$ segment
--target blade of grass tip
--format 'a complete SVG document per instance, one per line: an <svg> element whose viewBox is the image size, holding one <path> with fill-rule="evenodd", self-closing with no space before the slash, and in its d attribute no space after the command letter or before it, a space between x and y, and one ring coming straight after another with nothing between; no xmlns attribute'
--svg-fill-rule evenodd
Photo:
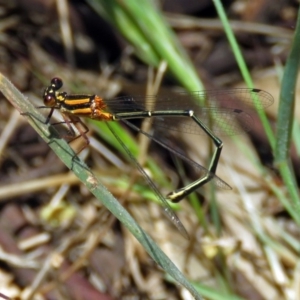
<svg viewBox="0 0 300 300"><path fill-rule="evenodd" d="M246 83L249 88L253 88L253 82L249 71L247 67L239 47L233 32L230 25L222 4L220 0L213 0L215 6L220 19L222 23L228 40L242 75ZM254 105L256 109L262 123L270 144L273 150L275 145L275 138L271 127L266 115L265 111L256 106L256 102L254 100Z"/></svg>
<svg viewBox="0 0 300 300"><path fill-rule="evenodd" d="M289 55L286 64L282 80L278 113L277 134L275 153L275 161L280 171L280 173L290 194L293 204L297 211L299 216L300 216L300 208L299 195L296 180L290 162L290 151L291 137L294 119L295 95L297 80L297 76L299 71L300 61L300 6L298 15L295 33L290 54ZM300 217L295 220L299 225Z"/></svg>
<svg viewBox="0 0 300 300"><path fill-rule="evenodd" d="M96 198L103 203L108 210L111 211L114 216L119 219L122 224L132 233L145 249L155 262L161 266L165 271L179 283L183 285L196 299L202 299L194 288L172 262L147 234L142 229L135 221L125 209L101 183L88 167L79 158L73 159L74 153L68 144L59 137L52 125L43 123L44 117L28 100L25 96L21 94L7 78L0 73L0 90L5 97L11 102L14 107L22 113L26 113L28 117L29 122L40 135L49 145L52 149L66 165L85 185Z"/></svg>

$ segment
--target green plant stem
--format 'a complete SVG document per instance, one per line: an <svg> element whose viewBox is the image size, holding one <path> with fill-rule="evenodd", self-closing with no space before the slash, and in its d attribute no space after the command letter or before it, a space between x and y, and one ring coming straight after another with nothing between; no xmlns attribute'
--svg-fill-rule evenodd
<svg viewBox="0 0 300 300"><path fill-rule="evenodd" d="M240 70L243 77L246 83L249 88L253 88L254 86L250 73L247 67L235 37L226 15L222 4L220 0L213 0L215 6L220 19L222 23L228 40L230 44ZM257 109L258 114L262 123L267 136L273 150L275 145L275 138L271 127L266 115L265 111L261 109Z"/></svg>
<svg viewBox="0 0 300 300"><path fill-rule="evenodd" d="M277 134L275 153L275 162L279 169L280 173L289 192L294 209L296 209L298 218L295 221L300 225L300 208L299 193L297 188L297 184L294 173L292 170L290 159L290 149L292 132L294 120L295 94L297 80L297 76L299 71L300 61L300 6L299 9L295 33L291 50L287 60L282 80L282 85L280 95L280 100L278 113Z"/></svg>

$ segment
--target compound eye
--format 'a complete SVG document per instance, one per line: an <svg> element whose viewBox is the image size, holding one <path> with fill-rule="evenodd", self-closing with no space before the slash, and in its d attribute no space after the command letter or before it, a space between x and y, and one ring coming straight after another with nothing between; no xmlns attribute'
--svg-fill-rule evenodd
<svg viewBox="0 0 300 300"><path fill-rule="evenodd" d="M51 84L54 88L56 90L60 89L63 85L63 82L60 78L56 77L51 80Z"/></svg>
<svg viewBox="0 0 300 300"><path fill-rule="evenodd" d="M56 104L56 100L54 96L49 94L47 95L45 95L43 101L44 99L44 102L45 106L50 107L54 107Z"/></svg>

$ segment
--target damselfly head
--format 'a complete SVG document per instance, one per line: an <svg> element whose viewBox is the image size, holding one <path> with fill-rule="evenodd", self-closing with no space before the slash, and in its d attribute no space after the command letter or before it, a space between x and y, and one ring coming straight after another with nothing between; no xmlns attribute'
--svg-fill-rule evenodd
<svg viewBox="0 0 300 300"><path fill-rule="evenodd" d="M57 96L61 94L66 94L64 93L58 93L57 91L63 86L63 82L60 78L56 77L51 80L51 84L45 89L43 98L45 106L50 107L54 107L57 103Z"/></svg>

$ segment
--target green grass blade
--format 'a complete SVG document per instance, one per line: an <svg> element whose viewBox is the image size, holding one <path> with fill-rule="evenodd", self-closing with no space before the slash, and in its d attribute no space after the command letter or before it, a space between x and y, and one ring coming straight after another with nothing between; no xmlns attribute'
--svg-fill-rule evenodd
<svg viewBox="0 0 300 300"><path fill-rule="evenodd" d="M287 60L282 80L282 86L280 94L280 100L278 114L277 137L275 151L275 161L280 171L282 177L289 192L294 208L299 213L296 215L300 215L300 210L299 193L297 188L297 184L294 173L293 173L290 161L290 149L292 132L294 120L295 93L300 63L300 16L298 12L298 16L295 33L291 50ZM295 220L299 225L300 217Z"/></svg>
<svg viewBox="0 0 300 300"><path fill-rule="evenodd" d="M154 6L153 1L145 0L135 0L121 1L113 0L109 1L103 0L87 0L93 9L100 14L116 27L135 49L137 55L145 62L155 67L162 61L166 61L168 65L169 70L172 74L187 90L192 91L202 90L203 86L193 66L184 50L181 46L176 37L164 19L161 13Z"/></svg>
<svg viewBox="0 0 300 300"><path fill-rule="evenodd" d="M13 84L0 73L0 90L3 94L15 107L19 112L28 114L28 121L38 133L49 145L52 149L65 164L85 185L96 198L103 203L103 204L137 239L142 245L156 263L162 267L165 271L179 283L188 289L195 299L202 299L194 288L172 262L147 234L141 228L124 208L101 183L99 180L85 164L84 162L78 159L73 159L75 153L64 140L60 138L53 126L43 123L44 117L28 100L25 96L20 93L13 85Z"/></svg>
<svg viewBox="0 0 300 300"><path fill-rule="evenodd" d="M293 47L289 60L287 64L285 73L287 82L283 84L279 110L279 120L278 131L276 141L271 127L263 110L258 110L258 114L260 118L272 148L275 153L276 161L280 163L279 168L282 176L291 196L294 207L293 209L297 209L298 213L293 215L294 217L300 215L300 204L298 200L299 198L295 177L289 163L286 159L288 155L288 150L290 146L290 140L293 116L293 99L297 74L299 67L299 58L300 48L299 44L300 40L299 28L299 15ZM247 84L250 88L253 87L253 82L245 63L229 23L220 0L213 0L232 49L237 61L244 79ZM299 224L300 217L296 217L295 221ZM290 211L292 208L286 208Z"/></svg>
<svg viewBox="0 0 300 300"><path fill-rule="evenodd" d="M253 88L254 86L250 73L247 67L239 47L233 32L230 25L222 4L220 0L213 0L215 6L220 19L222 23L228 40L242 75L246 83L249 88ZM262 123L267 136L273 150L275 143L275 138L271 127L266 115L265 111L261 109L258 109L258 114Z"/></svg>
<svg viewBox="0 0 300 300"><path fill-rule="evenodd" d="M280 98L278 119L277 128L276 150L275 153L276 160L279 164L287 159L289 155L291 140L292 129L294 117L295 97L295 89L297 81L297 76L299 71L300 57L300 17L298 14L298 17L295 34L292 46L291 51L287 60L282 80Z"/></svg>

